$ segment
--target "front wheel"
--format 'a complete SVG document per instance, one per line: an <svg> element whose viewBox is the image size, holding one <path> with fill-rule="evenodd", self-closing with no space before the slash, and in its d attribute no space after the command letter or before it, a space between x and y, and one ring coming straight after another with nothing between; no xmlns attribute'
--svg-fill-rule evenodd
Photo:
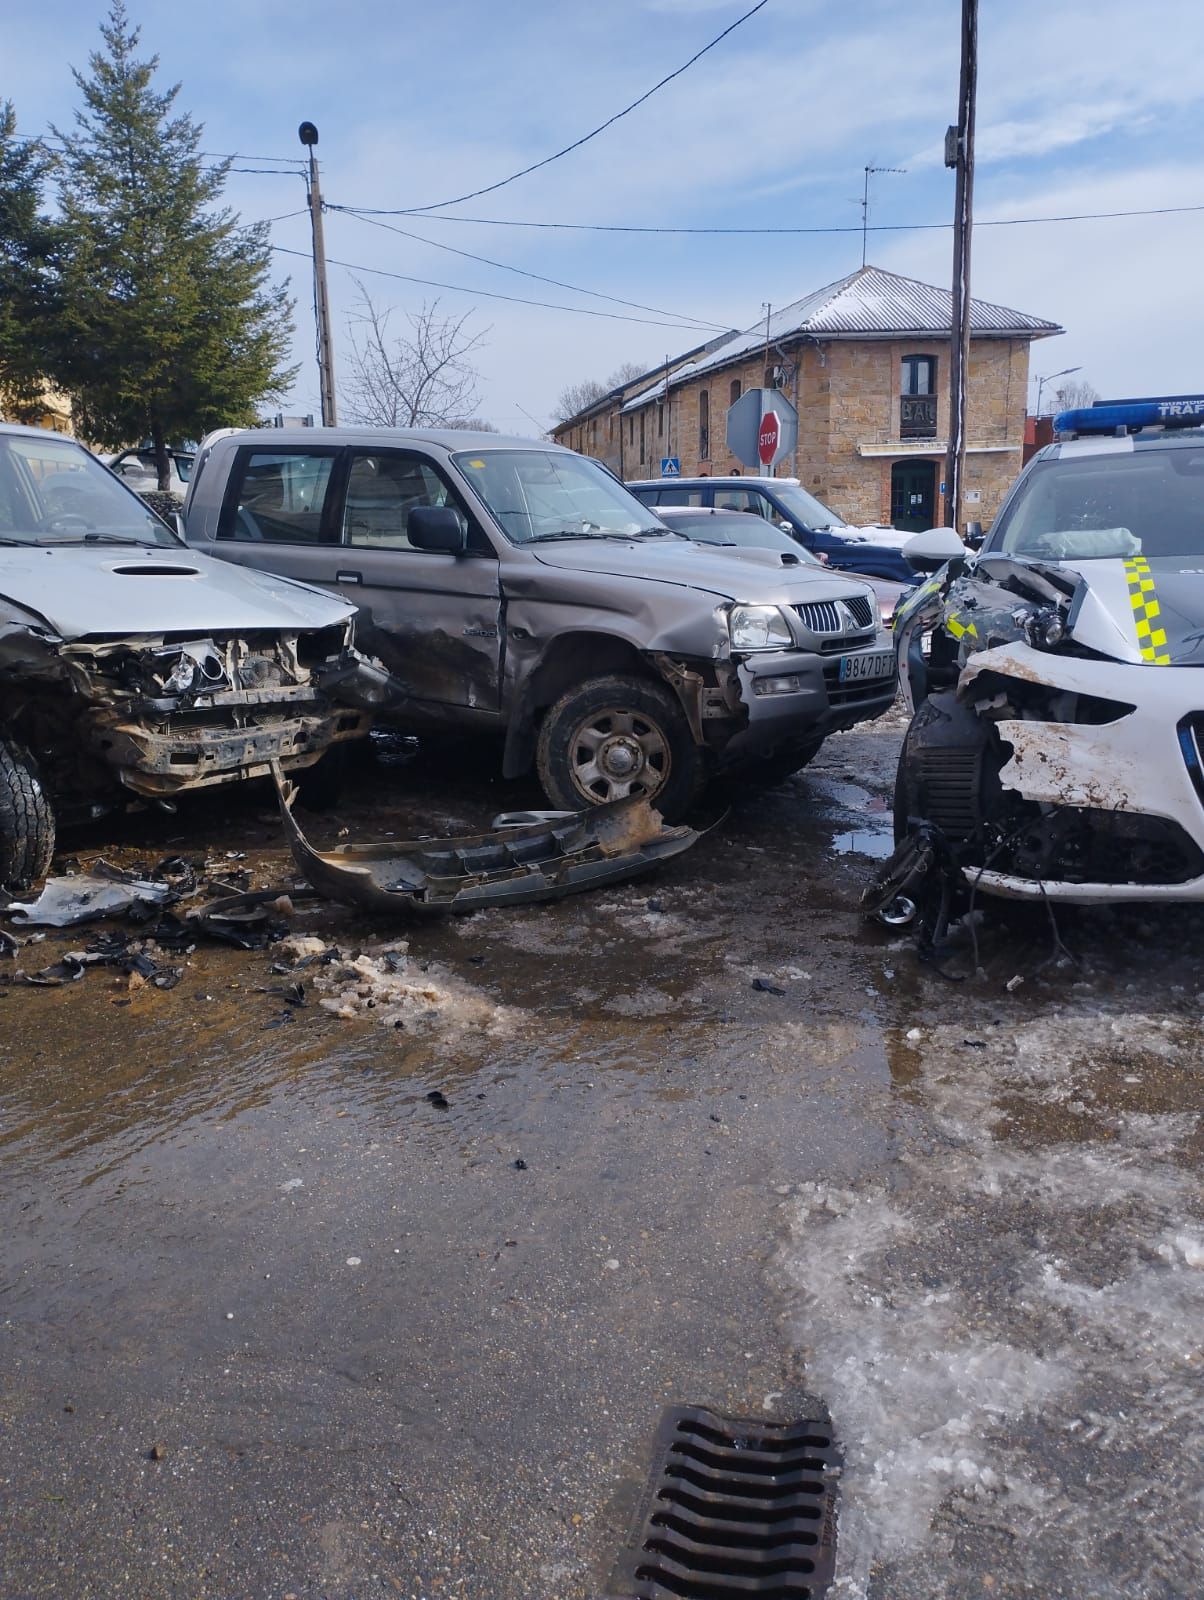
<svg viewBox="0 0 1204 1600"><path fill-rule="evenodd" d="M635 677L616 675L590 680L567 691L548 711L541 726L536 755L538 777L548 799L557 807L575 811L636 795L647 797L667 820L674 821L685 812L701 786L704 766L683 711L674 696L661 685Z"/></svg>
<svg viewBox="0 0 1204 1600"><path fill-rule="evenodd" d="M0 887L12 891L23 891L46 876L52 859L55 841L55 825L53 812L29 756L21 747L0 739Z"/></svg>

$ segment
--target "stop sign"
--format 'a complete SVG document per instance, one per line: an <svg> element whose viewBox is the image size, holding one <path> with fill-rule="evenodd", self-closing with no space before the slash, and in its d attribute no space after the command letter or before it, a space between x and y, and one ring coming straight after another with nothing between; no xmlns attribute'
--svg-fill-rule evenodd
<svg viewBox="0 0 1204 1600"><path fill-rule="evenodd" d="M765 413L761 420L758 438L758 453L760 461L763 465L769 466L773 464L777 452L780 433L779 416L772 410Z"/></svg>

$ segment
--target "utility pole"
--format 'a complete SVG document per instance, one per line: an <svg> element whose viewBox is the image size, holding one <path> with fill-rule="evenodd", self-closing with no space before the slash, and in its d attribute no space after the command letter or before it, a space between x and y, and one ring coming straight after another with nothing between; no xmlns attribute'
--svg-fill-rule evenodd
<svg viewBox="0 0 1204 1600"><path fill-rule="evenodd" d="M765 388L770 387L769 380L770 373L769 368L770 332L772 305L768 301L765 305L766 318L765 345L763 364L762 383ZM766 476L774 477L774 469L771 465L766 468Z"/></svg>
<svg viewBox="0 0 1204 1600"><path fill-rule="evenodd" d="M904 175L907 169L898 169L868 165L864 169L863 195L861 205L863 222L862 231L862 268L867 264L867 241L869 197L869 183L871 175L886 173L898 175Z"/></svg>
<svg viewBox="0 0 1204 1600"><path fill-rule="evenodd" d="M970 346L970 292L977 54L978 0L961 0L961 61L957 125L946 130L945 165L956 169L950 370L949 435L946 465L945 517L947 525L960 533L961 527L966 439L966 396Z"/></svg>
<svg viewBox="0 0 1204 1600"><path fill-rule="evenodd" d="M314 303L319 371L322 426L337 426L332 340L326 270L322 205L318 164L313 150L318 142L318 130L312 122L305 121L298 127L300 142L309 150L308 198L311 218L314 279Z"/></svg>

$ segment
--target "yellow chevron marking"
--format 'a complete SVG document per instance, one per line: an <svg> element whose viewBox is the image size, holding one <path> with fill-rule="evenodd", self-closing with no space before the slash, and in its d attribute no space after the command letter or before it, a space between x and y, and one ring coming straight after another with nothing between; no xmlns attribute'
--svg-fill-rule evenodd
<svg viewBox="0 0 1204 1600"><path fill-rule="evenodd" d="M1151 664L1171 665L1171 657L1166 650L1167 636L1164 628L1154 626L1161 613L1155 590L1154 579L1146 559L1139 557L1126 560L1124 566L1137 640L1142 658Z"/></svg>

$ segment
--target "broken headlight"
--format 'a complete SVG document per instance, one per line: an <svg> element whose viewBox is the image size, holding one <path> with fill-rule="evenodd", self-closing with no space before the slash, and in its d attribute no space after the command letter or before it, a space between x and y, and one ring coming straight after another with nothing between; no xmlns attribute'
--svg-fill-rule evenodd
<svg viewBox="0 0 1204 1600"><path fill-rule="evenodd" d="M731 646L737 652L789 649L794 647L794 638L787 620L779 607L768 605L734 605L727 614Z"/></svg>
<svg viewBox="0 0 1204 1600"><path fill-rule="evenodd" d="M1033 609L1024 609L1014 614L1014 618L1022 630L1026 642L1034 648L1045 649L1055 647L1066 635L1065 617L1058 607L1047 606Z"/></svg>

